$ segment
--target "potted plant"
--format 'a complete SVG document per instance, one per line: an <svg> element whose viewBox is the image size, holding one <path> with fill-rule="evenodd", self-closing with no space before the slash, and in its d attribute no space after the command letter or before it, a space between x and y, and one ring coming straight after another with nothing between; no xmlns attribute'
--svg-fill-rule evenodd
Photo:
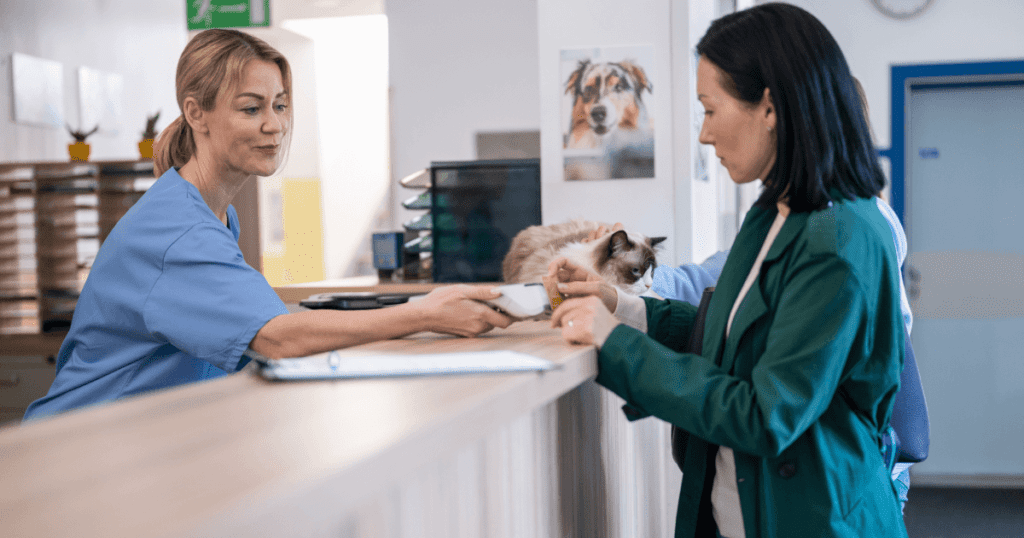
<svg viewBox="0 0 1024 538"><path fill-rule="evenodd" d="M142 135L142 139L138 144L140 154L141 158L148 159L153 158L153 144L157 134L155 126L160 115L159 111L152 116L147 116L146 128Z"/></svg>
<svg viewBox="0 0 1024 538"><path fill-rule="evenodd" d="M86 138L98 131L98 125L88 132L74 130L67 126L68 132L74 137L75 142L68 145L69 154L72 161L87 161L90 153L90 145L86 143Z"/></svg>

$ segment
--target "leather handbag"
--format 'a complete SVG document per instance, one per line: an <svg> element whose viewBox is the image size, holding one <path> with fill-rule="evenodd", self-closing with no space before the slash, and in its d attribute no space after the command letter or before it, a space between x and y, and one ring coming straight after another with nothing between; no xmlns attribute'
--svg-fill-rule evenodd
<svg viewBox="0 0 1024 538"><path fill-rule="evenodd" d="M928 456L929 442L929 424L927 407L911 341L904 325L905 347L904 367L901 373L901 387L896 396L890 422L896 434L897 462L912 463L923 461ZM685 351L689 353L702 354L705 320L709 304L715 288L709 287L704 290L695 318L689 341ZM671 442L673 459L682 471L685 452L689 434L674 424L671 428Z"/></svg>

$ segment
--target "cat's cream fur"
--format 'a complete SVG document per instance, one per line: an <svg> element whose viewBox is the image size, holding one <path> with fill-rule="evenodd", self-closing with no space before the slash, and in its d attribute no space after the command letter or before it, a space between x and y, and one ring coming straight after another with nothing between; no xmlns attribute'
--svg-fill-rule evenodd
<svg viewBox="0 0 1024 538"><path fill-rule="evenodd" d="M593 241L583 242L590 234L602 225L611 230L611 225L578 219L567 222L544 226L531 226L516 235L503 262L503 278L506 283L540 282L547 273L551 262L562 256L593 271L610 284L630 294L639 295L650 288L656 263L655 254L656 247L665 237L648 238L644 235L622 231L608 233Z"/></svg>

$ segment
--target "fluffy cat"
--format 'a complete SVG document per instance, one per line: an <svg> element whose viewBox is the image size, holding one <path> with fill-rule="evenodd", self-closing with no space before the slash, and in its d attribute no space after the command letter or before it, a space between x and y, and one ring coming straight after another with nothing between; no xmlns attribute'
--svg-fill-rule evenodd
<svg viewBox="0 0 1024 538"><path fill-rule="evenodd" d="M565 257L601 276L605 281L627 293L638 295L648 290L651 286L657 245L667 238L663 237L649 238L639 234L628 233L622 230L607 234L593 241L583 242L591 232L596 230L603 224L585 220L577 219L568 222L544 226L532 226L521 231L514 237L510 249L503 262L503 278L506 283L540 282L547 273L550 263L560 257Z"/></svg>

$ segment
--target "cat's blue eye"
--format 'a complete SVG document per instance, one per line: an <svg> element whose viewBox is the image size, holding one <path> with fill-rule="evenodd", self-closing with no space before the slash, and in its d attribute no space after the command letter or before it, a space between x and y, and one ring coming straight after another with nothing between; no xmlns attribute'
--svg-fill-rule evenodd
<svg viewBox="0 0 1024 538"><path fill-rule="evenodd" d="M642 273L641 272L640 268L634 267L633 269L632 267L632 272L633 276L638 277L640 277Z"/></svg>

